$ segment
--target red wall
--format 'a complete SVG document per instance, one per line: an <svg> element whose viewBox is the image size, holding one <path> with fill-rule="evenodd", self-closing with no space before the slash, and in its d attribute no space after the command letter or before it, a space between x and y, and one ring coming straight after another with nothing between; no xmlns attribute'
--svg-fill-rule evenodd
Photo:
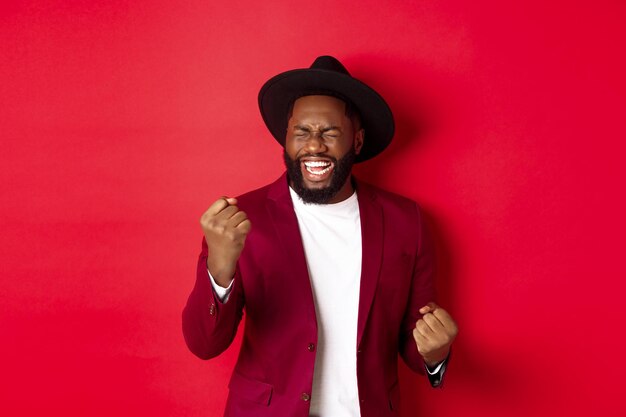
<svg viewBox="0 0 626 417"><path fill-rule="evenodd" d="M402 368L403 416L481 416L626 415L622 390L626 365L622 345L625 239L624 155L626 134L626 4L616 1L575 2L429 1L227 1L115 1L2 2L0 17L0 151L1 192L0 416L109 416L220 416L239 342L218 359L203 363L186 350L181 333L180 313L192 285L201 237L199 215L222 193L234 195L269 182L282 172L280 150L264 127L255 100L264 80L286 69L308 66L318 54L336 54L355 75L378 89L394 109L398 125L396 139L386 154L358 168L363 179L418 200L426 211L438 241L440 302L452 311L461 328L444 390L436 390Z"/></svg>

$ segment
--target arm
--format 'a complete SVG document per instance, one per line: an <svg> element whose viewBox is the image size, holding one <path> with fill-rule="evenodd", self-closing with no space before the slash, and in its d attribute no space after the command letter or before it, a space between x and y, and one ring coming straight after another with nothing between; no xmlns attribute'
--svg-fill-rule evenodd
<svg viewBox="0 0 626 417"><path fill-rule="evenodd" d="M402 323L399 343L400 353L404 361L412 370L421 374L425 374L424 360L417 350L415 341L413 335L416 323L423 315L418 311L429 302L435 298L433 276L434 278L434 261L433 244L426 231L417 205L415 205L415 215L411 216L417 221L412 230L416 230L417 238L417 244L414 263L411 280L409 299Z"/></svg>
<svg viewBox="0 0 626 417"><path fill-rule="evenodd" d="M223 197L214 202L202 216L200 221L204 234L201 253L198 262L195 284L183 313L183 333L188 347L194 354L203 359L207 359L217 356L228 347L234 338L239 323L242 317L244 301L242 281L237 263L251 226L246 214L236 207L237 199ZM212 287L211 280L223 287L232 286L227 300L221 302ZM213 276L209 277L208 269L212 271Z"/></svg>
<svg viewBox="0 0 626 417"><path fill-rule="evenodd" d="M451 345L458 331L456 324L446 311L432 302L433 296L433 268L434 260L432 248L432 242L426 232L418 214L418 245L409 302L402 328L401 341L401 353L406 363L413 369L422 373L425 367L430 383L434 388L441 385L449 357Z"/></svg>
<svg viewBox="0 0 626 417"><path fill-rule="evenodd" d="M208 251L206 242L203 238L201 253L198 260L196 283L189 297L182 316L183 332L187 346L194 354L202 359L210 359L222 353L232 342L236 333L238 325L242 317L244 302L240 273L236 268L233 284L227 301L223 304L214 292L212 288L206 265Z"/></svg>

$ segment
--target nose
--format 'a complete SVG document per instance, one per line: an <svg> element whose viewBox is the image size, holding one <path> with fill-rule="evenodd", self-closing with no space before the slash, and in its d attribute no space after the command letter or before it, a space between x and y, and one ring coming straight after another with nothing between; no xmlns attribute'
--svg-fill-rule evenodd
<svg viewBox="0 0 626 417"><path fill-rule="evenodd" d="M313 154L322 153L326 152L328 150L322 136L319 132L312 132L306 142L305 146L305 150L309 153Z"/></svg>

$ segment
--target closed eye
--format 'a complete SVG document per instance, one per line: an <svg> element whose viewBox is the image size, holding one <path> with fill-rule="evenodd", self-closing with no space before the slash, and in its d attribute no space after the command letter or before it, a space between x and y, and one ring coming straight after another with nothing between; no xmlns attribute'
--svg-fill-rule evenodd
<svg viewBox="0 0 626 417"><path fill-rule="evenodd" d="M320 130L322 131L320 132L325 136L332 137L336 137L340 136L341 132L340 128L333 126L331 126Z"/></svg>

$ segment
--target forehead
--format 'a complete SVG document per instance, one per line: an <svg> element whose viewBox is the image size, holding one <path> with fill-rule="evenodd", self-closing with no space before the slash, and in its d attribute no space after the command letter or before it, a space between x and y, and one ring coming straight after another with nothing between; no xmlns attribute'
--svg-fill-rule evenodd
<svg viewBox="0 0 626 417"><path fill-rule="evenodd" d="M334 97L321 95L311 95L302 97L296 100L293 107L292 118L301 121L307 121L308 118L313 122L319 119L324 119L337 123L344 119L346 108L346 102Z"/></svg>

